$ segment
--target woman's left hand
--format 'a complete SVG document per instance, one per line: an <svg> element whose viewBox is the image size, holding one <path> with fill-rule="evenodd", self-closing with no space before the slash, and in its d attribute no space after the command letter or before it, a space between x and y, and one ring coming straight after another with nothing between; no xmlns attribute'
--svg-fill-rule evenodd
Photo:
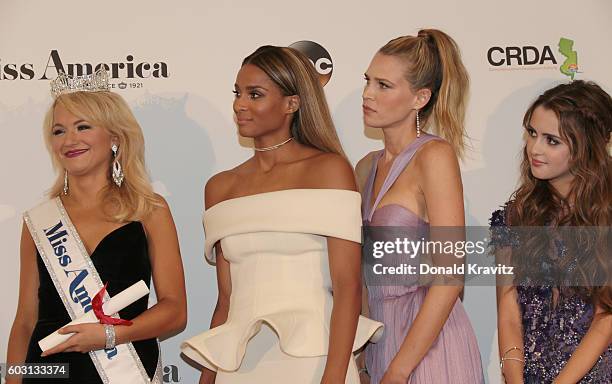
<svg viewBox="0 0 612 384"><path fill-rule="evenodd" d="M93 350L103 349L106 344L106 339L104 327L102 324L96 323L89 323L85 324L70 325L62 328L57 333L64 334L74 333L68 340L42 353L41 356L48 356L56 353L67 352L77 352L86 353Z"/></svg>
<svg viewBox="0 0 612 384"><path fill-rule="evenodd" d="M389 366L383 377L380 382L380 384L406 384L410 376L410 372L406 372L406 370L402 367L398 367L393 361Z"/></svg>

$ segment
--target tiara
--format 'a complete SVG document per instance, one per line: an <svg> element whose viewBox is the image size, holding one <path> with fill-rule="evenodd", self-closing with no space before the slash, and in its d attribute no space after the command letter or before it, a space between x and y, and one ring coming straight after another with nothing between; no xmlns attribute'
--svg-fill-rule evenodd
<svg viewBox="0 0 612 384"><path fill-rule="evenodd" d="M80 91L92 92L105 91L110 91L109 78L108 72L104 66L102 66L92 74L87 74L80 76L73 76L67 75L62 71L60 70L57 78L51 81L51 92L56 98L63 94Z"/></svg>

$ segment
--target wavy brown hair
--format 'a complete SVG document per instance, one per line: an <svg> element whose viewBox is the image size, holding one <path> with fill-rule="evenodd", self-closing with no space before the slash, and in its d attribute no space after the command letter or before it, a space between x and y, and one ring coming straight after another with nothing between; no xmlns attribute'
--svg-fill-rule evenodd
<svg viewBox="0 0 612 384"><path fill-rule="evenodd" d="M549 89L537 98L527 110L523 120L524 127L528 128L535 108L541 107L554 112L559 120L559 132L570 148L570 171L574 177L568 196L564 198L545 180L536 179L532 174L526 147L523 151L520 186L514 193L508 208L508 223L513 226L563 226L598 227L587 231L576 230L573 235L576 241L573 252L577 255L577 264L571 280L575 283L573 290L602 307L606 313L612 313L612 289L610 285L610 227L612 219L611 197L612 193L611 159L609 149L612 126L612 97L596 84L578 80ZM517 264L526 266L517 270L519 277L527 273L529 261L519 259L533 256L535 252L547 252L545 245L534 242L532 252L512 252ZM558 269L563 271L570 270L571 257L562 259ZM600 285L602 281L608 284Z"/></svg>
<svg viewBox="0 0 612 384"><path fill-rule="evenodd" d="M459 48L455 41L447 34L437 29L421 29L416 36L404 36L391 40L378 51L382 54L401 58L406 64L405 77L414 90L427 89L431 90L431 97L427 105L418 112L424 128L433 127L434 132L446 139L452 146L459 157L463 157L465 150L465 140L467 136L465 129L465 119L469 85L469 75L462 61Z"/></svg>
<svg viewBox="0 0 612 384"><path fill-rule="evenodd" d="M242 66L249 64L260 68L277 85L284 96L299 96L300 100L299 108L294 114L291 129L292 136L300 143L327 152L335 153L346 157L343 150L335 129L323 89L313 65L305 55L293 48L266 45L259 48L243 60Z"/></svg>

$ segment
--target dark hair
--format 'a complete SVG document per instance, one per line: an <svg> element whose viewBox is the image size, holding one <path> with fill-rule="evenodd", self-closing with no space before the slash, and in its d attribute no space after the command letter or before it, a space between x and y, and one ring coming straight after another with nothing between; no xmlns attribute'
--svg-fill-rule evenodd
<svg viewBox="0 0 612 384"><path fill-rule="evenodd" d="M558 118L560 135L567 142L570 149L570 172L575 176L568 196L574 200L572 205L544 180L533 177L525 146L521 166L521 186L514 192L512 201L508 210L508 222L514 226L543 226L552 223L556 225L607 227L611 225L612 211L610 203L612 194L611 159L608 150L612 128L612 97L595 83L577 80L567 84L562 84L548 90L538 97L526 111L523 121L524 127L529 127L532 114L536 108L541 107L554 112ZM610 314L612 307L612 288L608 286L593 286L593 281L610 281L609 261L610 253L607 237L604 232L604 236L587 241L578 254L587 255L579 261L576 271L578 284L586 288L581 290L583 295L597 302ZM571 260L564 260L559 268L564 269ZM527 257L518 252L516 258ZM519 261L518 265L529 265Z"/></svg>

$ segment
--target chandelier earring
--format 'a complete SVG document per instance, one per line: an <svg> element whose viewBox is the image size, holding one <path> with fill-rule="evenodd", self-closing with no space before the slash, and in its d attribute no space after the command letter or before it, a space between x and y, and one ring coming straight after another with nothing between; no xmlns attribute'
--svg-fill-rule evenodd
<svg viewBox="0 0 612 384"><path fill-rule="evenodd" d="M67 195L68 193L69 188L68 183L68 175L67 170L65 170L64 181L63 191L63 195Z"/></svg>
<svg viewBox="0 0 612 384"><path fill-rule="evenodd" d="M416 113L416 133L418 139L421 135L421 128L420 123L419 110L417 110Z"/></svg>
<svg viewBox="0 0 612 384"><path fill-rule="evenodd" d="M112 174L112 178L115 184L120 188L124 179L124 174L121 165L118 160L117 157L118 148L117 144L113 144L111 148L111 149L113 153Z"/></svg>

